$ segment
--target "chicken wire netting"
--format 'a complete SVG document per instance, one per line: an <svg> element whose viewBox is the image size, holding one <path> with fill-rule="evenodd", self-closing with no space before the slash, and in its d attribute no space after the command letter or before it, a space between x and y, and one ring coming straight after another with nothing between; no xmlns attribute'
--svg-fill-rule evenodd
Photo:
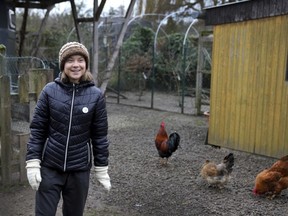
<svg viewBox="0 0 288 216"><path fill-rule="evenodd" d="M18 86L19 88L18 80L19 76L23 75L28 73L29 69L34 68L40 68L44 69L47 68L43 60L40 59L35 57L5 57L4 60L5 64L4 75L7 75L10 79L11 94L12 93L18 93Z"/></svg>
<svg viewBox="0 0 288 216"><path fill-rule="evenodd" d="M188 114L198 114L196 106L196 90L197 82L201 82L200 88L201 94L201 112L209 111L211 68L211 44L201 48L201 54L204 58L202 69L197 72L198 52L198 46L197 41L193 44L188 44L185 55L181 54L175 58L166 53L159 52L153 56L152 49L148 55L140 55L123 50L121 52L114 68L114 74L109 83L106 95L108 102L139 106L143 107ZM197 73L201 73L201 79L197 81Z"/></svg>

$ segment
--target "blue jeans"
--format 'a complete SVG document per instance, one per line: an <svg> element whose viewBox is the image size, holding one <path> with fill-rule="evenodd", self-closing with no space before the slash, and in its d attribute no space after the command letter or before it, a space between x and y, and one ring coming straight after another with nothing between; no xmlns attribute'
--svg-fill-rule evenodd
<svg viewBox="0 0 288 216"><path fill-rule="evenodd" d="M39 187L38 191L36 193L36 203L35 216L55 216L60 198L62 193L63 202L62 211L64 216L82 216L83 214L89 188L90 170L86 171L68 172L60 172L56 170L49 168L45 167L41 167L41 174L42 180Z"/></svg>

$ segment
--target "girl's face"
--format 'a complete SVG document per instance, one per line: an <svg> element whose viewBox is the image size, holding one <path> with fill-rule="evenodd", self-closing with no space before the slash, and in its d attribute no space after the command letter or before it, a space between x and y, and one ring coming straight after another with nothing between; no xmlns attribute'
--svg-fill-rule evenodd
<svg viewBox="0 0 288 216"><path fill-rule="evenodd" d="M80 55L72 55L65 61L64 68L64 72L68 77L71 83L79 83L80 79L82 76L86 71L86 62L84 57Z"/></svg>

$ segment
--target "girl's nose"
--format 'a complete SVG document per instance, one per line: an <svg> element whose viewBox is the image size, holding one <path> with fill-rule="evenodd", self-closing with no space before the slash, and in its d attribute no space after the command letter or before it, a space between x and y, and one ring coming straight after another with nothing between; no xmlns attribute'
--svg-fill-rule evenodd
<svg viewBox="0 0 288 216"><path fill-rule="evenodd" d="M77 61L73 61L73 62L72 66L75 67L79 66L79 62Z"/></svg>

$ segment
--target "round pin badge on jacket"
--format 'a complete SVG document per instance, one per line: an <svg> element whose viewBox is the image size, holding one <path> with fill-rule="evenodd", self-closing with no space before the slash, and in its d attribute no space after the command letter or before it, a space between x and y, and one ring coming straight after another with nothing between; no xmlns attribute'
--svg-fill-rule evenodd
<svg viewBox="0 0 288 216"><path fill-rule="evenodd" d="M88 108L87 107L83 107L82 110L83 113L88 113Z"/></svg>

